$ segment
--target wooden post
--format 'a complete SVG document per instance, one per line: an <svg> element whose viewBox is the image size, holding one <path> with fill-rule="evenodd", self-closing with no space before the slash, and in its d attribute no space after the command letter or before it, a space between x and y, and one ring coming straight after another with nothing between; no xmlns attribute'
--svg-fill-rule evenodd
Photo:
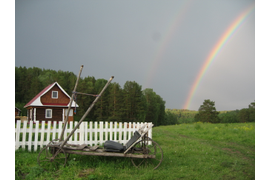
<svg viewBox="0 0 270 180"><path fill-rule="evenodd" d="M74 93L72 93L72 95L68 109L66 118L64 124L61 134L60 139L59 137L59 141L62 141L63 140L63 136L65 129L68 119L71 106L72 103L74 99ZM77 78L73 92L75 92L79 81L80 77L83 67L83 65L81 65L79 73L77 77ZM76 104L75 105L76 107Z"/></svg>
<svg viewBox="0 0 270 180"><path fill-rule="evenodd" d="M113 79L114 77L113 75L108 81L100 93L92 103L83 116L80 120L78 124L77 124L69 135L64 141L61 145L61 149L62 148L73 134L75 131L80 125L85 118L89 113L94 106L96 102L97 102L99 98L103 93Z"/></svg>

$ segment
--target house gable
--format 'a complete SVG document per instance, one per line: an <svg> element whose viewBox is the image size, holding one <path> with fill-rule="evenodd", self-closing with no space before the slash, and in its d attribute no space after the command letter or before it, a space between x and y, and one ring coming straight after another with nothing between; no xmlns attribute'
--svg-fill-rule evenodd
<svg viewBox="0 0 270 180"><path fill-rule="evenodd" d="M52 88L43 95L41 96L40 100L43 105L47 105L64 106L68 106L68 105L70 101L70 97L69 97L59 88L57 84L55 84ZM55 98L53 97L53 93L57 94L57 98Z"/></svg>
<svg viewBox="0 0 270 180"><path fill-rule="evenodd" d="M65 106L65 107L69 106L70 100L71 98L57 82L56 82L52 84L51 84L46 87L39 93L30 101L23 107L28 108L30 108L36 106ZM53 91L57 91L58 93L58 98L52 98L52 95L51 95ZM71 105L71 107L78 107L78 105L73 101Z"/></svg>

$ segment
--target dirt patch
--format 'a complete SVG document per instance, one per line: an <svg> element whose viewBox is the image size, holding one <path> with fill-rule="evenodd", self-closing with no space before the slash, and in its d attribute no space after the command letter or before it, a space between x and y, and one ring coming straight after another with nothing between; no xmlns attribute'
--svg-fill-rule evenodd
<svg viewBox="0 0 270 180"><path fill-rule="evenodd" d="M25 179L27 175L27 173L25 173L19 172L18 174L21 179Z"/></svg>
<svg viewBox="0 0 270 180"><path fill-rule="evenodd" d="M184 135L179 134L179 136L186 138L187 138L191 139L192 138Z"/></svg>
<svg viewBox="0 0 270 180"><path fill-rule="evenodd" d="M232 149L228 148L222 148L222 150L229 151L231 153L235 153L240 155L242 154L238 151L233 151Z"/></svg>
<svg viewBox="0 0 270 180"><path fill-rule="evenodd" d="M227 148L222 148L222 150L226 151L232 154L236 154L240 156L242 156L243 159L248 160L250 159L241 153L242 152L236 151L231 150L233 149Z"/></svg>
<svg viewBox="0 0 270 180"><path fill-rule="evenodd" d="M85 177L91 174L96 170L92 168L88 168L90 169L85 169L80 172L78 176L79 177Z"/></svg>

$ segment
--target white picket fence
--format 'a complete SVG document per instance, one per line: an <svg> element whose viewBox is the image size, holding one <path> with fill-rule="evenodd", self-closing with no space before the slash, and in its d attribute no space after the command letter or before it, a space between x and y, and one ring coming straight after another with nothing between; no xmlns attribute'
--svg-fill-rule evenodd
<svg viewBox="0 0 270 180"><path fill-rule="evenodd" d="M72 144L86 144L91 146L96 145L102 145L105 141L110 140L116 141L120 143L125 144L132 137L134 132L138 129L144 124L153 124L151 123L136 123L126 122L122 123L112 122L82 122L78 129L76 130L67 143ZM47 125L44 121L40 122L38 121L34 124L32 120L28 125L26 120L22 124L19 119L16 124L15 131L15 150L19 149L21 146L24 150L27 146L28 151L31 151L32 145L35 152L39 148L46 146L49 142L60 137L62 129L64 123L60 122L58 124L54 121L53 123L49 121ZM64 135L64 139L69 135L78 122L71 122L67 124ZM148 137L152 138L152 127L148 132Z"/></svg>

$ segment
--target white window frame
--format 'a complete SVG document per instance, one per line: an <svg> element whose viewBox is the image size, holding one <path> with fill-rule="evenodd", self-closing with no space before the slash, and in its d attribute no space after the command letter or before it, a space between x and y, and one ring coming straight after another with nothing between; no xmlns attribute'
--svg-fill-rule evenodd
<svg viewBox="0 0 270 180"><path fill-rule="evenodd" d="M54 99L58 99L58 91L52 91L51 97ZM54 93L56 93L56 97L53 96Z"/></svg>
<svg viewBox="0 0 270 180"><path fill-rule="evenodd" d="M52 109L45 109L45 118L52 118L52 113ZM51 113L50 114L51 116L47 116L47 112L50 111Z"/></svg>

